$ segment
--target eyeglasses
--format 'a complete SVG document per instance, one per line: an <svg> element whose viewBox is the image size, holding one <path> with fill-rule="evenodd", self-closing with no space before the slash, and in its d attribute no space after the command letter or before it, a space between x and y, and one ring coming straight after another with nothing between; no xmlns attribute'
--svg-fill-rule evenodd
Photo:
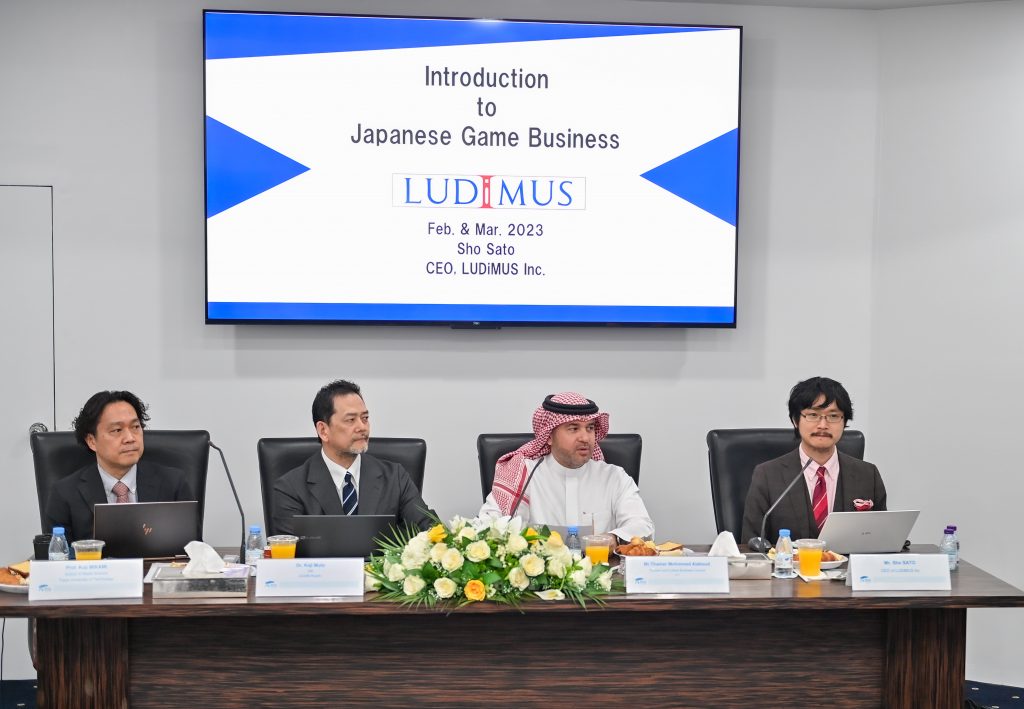
<svg viewBox="0 0 1024 709"><path fill-rule="evenodd" d="M823 417L829 424L834 424L842 422L845 416L841 413L833 413L823 414L816 412L801 412L801 417L808 422L814 424L819 423Z"/></svg>

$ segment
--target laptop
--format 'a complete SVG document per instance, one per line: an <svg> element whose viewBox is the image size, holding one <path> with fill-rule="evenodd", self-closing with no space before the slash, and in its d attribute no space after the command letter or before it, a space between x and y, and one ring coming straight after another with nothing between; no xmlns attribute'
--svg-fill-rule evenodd
<svg viewBox="0 0 1024 709"><path fill-rule="evenodd" d="M380 547L375 539L393 536L392 528L397 524L396 515L294 515L293 520L293 527L298 538L296 553L297 558L318 558L351 557L369 558Z"/></svg>
<svg viewBox="0 0 1024 709"><path fill-rule="evenodd" d="M901 552L920 511L856 511L854 512L832 512L828 516L818 538L825 540L829 549L843 554L856 553L892 553Z"/></svg>
<svg viewBox="0 0 1024 709"><path fill-rule="evenodd" d="M95 504L94 509L94 538L105 541L104 558L128 558L161 559L183 556L185 544L197 539L199 507L198 501L181 501L177 502L144 502L125 504Z"/></svg>

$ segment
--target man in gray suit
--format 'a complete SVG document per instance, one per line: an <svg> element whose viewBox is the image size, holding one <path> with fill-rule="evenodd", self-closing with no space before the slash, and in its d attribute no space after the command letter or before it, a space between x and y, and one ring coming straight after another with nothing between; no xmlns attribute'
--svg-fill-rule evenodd
<svg viewBox="0 0 1024 709"><path fill-rule="evenodd" d="M816 538L829 513L833 511L886 510L886 490L876 466L838 452L836 445L853 416L852 403L846 389L838 382L824 377L815 377L798 383L789 393L789 416L800 442L796 450L755 467L745 504L742 540L758 536L764 514L803 468L806 485L797 484L773 511L767 520L765 538L773 544L781 528L790 528L792 538Z"/></svg>
<svg viewBox="0 0 1024 709"><path fill-rule="evenodd" d="M398 523L425 530L432 526L431 512L407 472L401 465L367 455L370 431L369 414L358 385L344 380L337 380L322 387L315 397L312 408L313 420L322 448L301 465L282 476L274 485L273 500L274 526L277 534L294 534L293 515L341 515L345 514L396 515Z"/></svg>

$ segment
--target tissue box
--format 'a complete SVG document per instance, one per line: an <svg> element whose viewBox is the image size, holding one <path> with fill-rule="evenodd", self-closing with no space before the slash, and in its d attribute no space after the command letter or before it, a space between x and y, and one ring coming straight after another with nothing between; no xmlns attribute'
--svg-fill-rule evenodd
<svg viewBox="0 0 1024 709"><path fill-rule="evenodd" d="M197 577L183 577L183 567L175 566L160 567L154 575L152 585L152 594L154 598L234 597L246 597L248 592L249 572L247 566L244 570L244 575L230 575L219 573L205 575Z"/></svg>
<svg viewBox="0 0 1024 709"><path fill-rule="evenodd" d="M741 580L758 579L770 579L773 565L766 555L761 553L746 553L744 559L729 559L728 572L729 579Z"/></svg>

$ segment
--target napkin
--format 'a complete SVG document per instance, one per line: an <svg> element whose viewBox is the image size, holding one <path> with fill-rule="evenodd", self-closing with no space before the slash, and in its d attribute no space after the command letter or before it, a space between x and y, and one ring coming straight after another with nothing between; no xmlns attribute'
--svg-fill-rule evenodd
<svg viewBox="0 0 1024 709"><path fill-rule="evenodd" d="M746 558L739 550L733 534L728 531L722 531L715 540L708 553L708 556L721 556L733 558Z"/></svg>
<svg viewBox="0 0 1024 709"><path fill-rule="evenodd" d="M183 577L199 577L221 572L225 568L226 564L220 556L210 545L200 541L192 541L185 546L185 550L190 560L182 571Z"/></svg>

